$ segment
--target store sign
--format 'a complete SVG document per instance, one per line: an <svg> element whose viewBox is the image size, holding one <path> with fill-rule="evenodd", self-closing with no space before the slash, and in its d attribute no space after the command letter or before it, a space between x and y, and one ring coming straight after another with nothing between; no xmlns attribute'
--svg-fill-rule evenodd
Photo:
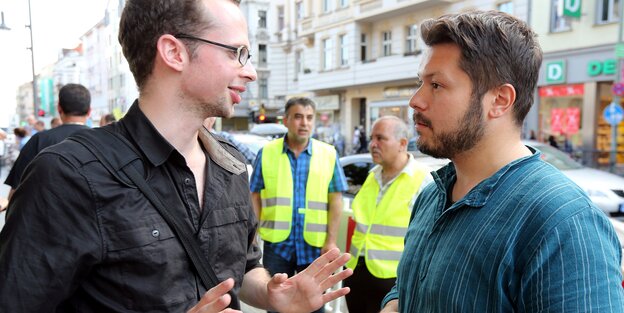
<svg viewBox="0 0 624 313"><path fill-rule="evenodd" d="M584 93L584 84L575 84L573 85L549 86L539 87L538 92L540 97L561 97L578 96L582 96Z"/></svg>
<svg viewBox="0 0 624 313"><path fill-rule="evenodd" d="M581 14L581 0L563 0L563 15L578 18L580 18Z"/></svg>
<svg viewBox="0 0 624 313"><path fill-rule="evenodd" d="M565 82L565 60L559 60L557 61L553 61L546 64L546 81L548 84L561 83Z"/></svg>
<svg viewBox="0 0 624 313"><path fill-rule="evenodd" d="M580 126L580 108L574 107L567 108L555 108L551 109L551 132L554 134L574 134L578 133Z"/></svg>
<svg viewBox="0 0 624 313"><path fill-rule="evenodd" d="M574 107L570 107L565 109L565 114L564 121L565 119L564 133L567 134L574 134L578 133L580 126L580 108Z"/></svg>
<svg viewBox="0 0 624 313"><path fill-rule="evenodd" d="M615 59L610 59L603 61L591 61L588 63L587 74L592 77L602 75L614 75L616 72L617 64Z"/></svg>
<svg viewBox="0 0 624 313"><path fill-rule="evenodd" d="M339 96L337 95L330 95L328 96L318 96L313 98L316 104L316 110L318 111L339 110Z"/></svg>
<svg viewBox="0 0 624 313"><path fill-rule="evenodd" d="M559 108L554 108L556 109L551 109L551 132L556 134L557 133L561 133L563 130L563 122L564 110Z"/></svg>

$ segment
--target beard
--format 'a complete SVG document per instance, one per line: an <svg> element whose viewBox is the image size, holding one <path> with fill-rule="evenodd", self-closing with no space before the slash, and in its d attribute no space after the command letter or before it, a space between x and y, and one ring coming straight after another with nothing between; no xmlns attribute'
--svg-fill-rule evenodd
<svg viewBox="0 0 624 313"><path fill-rule="evenodd" d="M416 143L419 150L426 154L436 158L445 158L452 159L457 155L471 149L480 141L484 134L485 130L485 123L482 116L483 110L481 103L481 99L476 97L471 97L468 111L462 117L457 128L451 131L435 133L430 120L416 111L413 116L415 124L417 122L427 125L432 131L432 137L428 140L420 136Z"/></svg>

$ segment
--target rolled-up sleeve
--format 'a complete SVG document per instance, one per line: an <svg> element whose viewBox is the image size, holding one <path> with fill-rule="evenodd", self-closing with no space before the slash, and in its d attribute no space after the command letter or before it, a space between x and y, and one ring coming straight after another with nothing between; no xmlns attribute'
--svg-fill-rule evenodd
<svg viewBox="0 0 624 313"><path fill-rule="evenodd" d="M11 201L6 223L0 235L0 312L53 312L61 302L71 296L90 269L102 256L102 244L95 207L88 179L81 174L81 170L59 154L43 152L35 158L24 174L22 182Z"/></svg>

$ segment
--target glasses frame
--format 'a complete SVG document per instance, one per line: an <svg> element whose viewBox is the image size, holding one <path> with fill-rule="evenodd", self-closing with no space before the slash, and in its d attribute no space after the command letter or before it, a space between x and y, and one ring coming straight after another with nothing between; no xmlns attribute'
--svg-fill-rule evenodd
<svg viewBox="0 0 624 313"><path fill-rule="evenodd" d="M201 38L186 34L178 34L173 36L179 39L185 39L199 41L204 43L213 45L227 49L236 52L239 63L244 67L248 61L252 56L250 52L249 48L244 45L237 47L224 44ZM243 61L242 58L243 54L242 53L243 50L247 50L247 58Z"/></svg>

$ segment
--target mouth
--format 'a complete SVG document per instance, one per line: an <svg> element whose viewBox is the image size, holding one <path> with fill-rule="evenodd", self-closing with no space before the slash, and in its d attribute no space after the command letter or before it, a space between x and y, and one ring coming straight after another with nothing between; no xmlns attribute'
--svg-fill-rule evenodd
<svg viewBox="0 0 624 313"><path fill-rule="evenodd" d="M430 120L422 115L421 113L417 112L416 111L413 115L413 119L415 126L418 131L419 127L421 129L427 127L427 128L431 128L431 120Z"/></svg>
<svg viewBox="0 0 624 313"><path fill-rule="evenodd" d="M242 98L241 94L244 92L245 92L246 88L243 86L232 86L228 87L232 101L235 104L237 104L241 102Z"/></svg>

